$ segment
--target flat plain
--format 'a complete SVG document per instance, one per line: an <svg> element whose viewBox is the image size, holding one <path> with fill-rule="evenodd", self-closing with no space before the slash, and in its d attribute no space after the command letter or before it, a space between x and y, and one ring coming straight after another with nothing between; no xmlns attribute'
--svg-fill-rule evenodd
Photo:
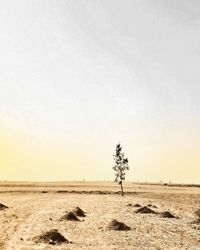
<svg viewBox="0 0 200 250"><path fill-rule="evenodd" d="M196 219L194 212L200 208L200 187L196 186L180 185L165 185L161 183L156 184L140 183L134 183L128 182L124 184L125 197L121 197L119 192L120 186L113 182L49 182L45 183L25 182L12 182L2 181L0 184L0 203L9 207L4 209L0 210L0 249L32 250L41 249L54 249L58 250L67 249L109 250L120 249L140 249L144 250L163 249L187 249L196 250L200 249L200 223L195 223ZM58 244L54 242L39 242L35 240L38 236L42 235L55 228L56 230L71 242ZM80 217L78 222L59 219L76 207L80 207L85 213L86 217ZM132 229L127 231L113 230L109 229L108 225L114 219L129 226ZM135 213L139 207L147 207L156 213ZM175 218L162 217L162 212L170 212Z"/></svg>

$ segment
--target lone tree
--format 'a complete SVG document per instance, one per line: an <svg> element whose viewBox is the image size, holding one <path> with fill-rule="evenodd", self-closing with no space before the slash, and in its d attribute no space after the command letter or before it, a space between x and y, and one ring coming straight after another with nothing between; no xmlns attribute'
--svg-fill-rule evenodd
<svg viewBox="0 0 200 250"><path fill-rule="evenodd" d="M125 179L125 174L126 170L129 170L128 162L128 158L125 158L125 156L123 152L122 153L122 148L120 144L120 143L116 145L115 154L112 156L114 157L115 165L114 164L113 168L116 173L115 174L115 182L119 182L118 183L121 187L121 193L123 197L124 195L123 186L123 182Z"/></svg>

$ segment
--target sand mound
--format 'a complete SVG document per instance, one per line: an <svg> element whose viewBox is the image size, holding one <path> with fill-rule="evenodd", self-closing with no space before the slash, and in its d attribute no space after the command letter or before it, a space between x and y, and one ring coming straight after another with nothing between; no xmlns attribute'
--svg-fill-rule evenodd
<svg viewBox="0 0 200 250"><path fill-rule="evenodd" d="M152 204L148 204L147 207L157 208L157 206Z"/></svg>
<svg viewBox="0 0 200 250"><path fill-rule="evenodd" d="M200 219L197 219L191 222L193 224L200 224Z"/></svg>
<svg viewBox="0 0 200 250"><path fill-rule="evenodd" d="M153 210L145 206L143 207L142 207L136 210L135 212L138 213L143 213L148 214L146 213L150 214L154 214L158 213Z"/></svg>
<svg viewBox="0 0 200 250"><path fill-rule="evenodd" d="M61 220L77 221L80 221L78 217L72 212L69 212L66 214L62 217L61 216Z"/></svg>
<svg viewBox="0 0 200 250"><path fill-rule="evenodd" d="M198 209L194 212L195 214L198 218L200 221L200 209Z"/></svg>
<svg viewBox="0 0 200 250"><path fill-rule="evenodd" d="M132 206L134 207L141 207L141 205L137 203Z"/></svg>
<svg viewBox="0 0 200 250"><path fill-rule="evenodd" d="M81 217L85 217L86 216L84 212L80 207L77 207L72 211L74 215Z"/></svg>
<svg viewBox="0 0 200 250"><path fill-rule="evenodd" d="M200 209L196 210L194 213L197 217L197 219L191 223L196 224L200 224Z"/></svg>
<svg viewBox="0 0 200 250"><path fill-rule="evenodd" d="M160 213L161 217L166 218L175 218L175 216L171 213L168 211L164 211L166 212L162 212Z"/></svg>
<svg viewBox="0 0 200 250"><path fill-rule="evenodd" d="M53 229L49 231L42 235L35 237L35 242L38 243L47 243L55 245L56 244L66 243L70 243L63 235L59 233L57 229Z"/></svg>
<svg viewBox="0 0 200 250"><path fill-rule="evenodd" d="M3 210L9 208L7 206L1 203L0 204L0 210Z"/></svg>
<svg viewBox="0 0 200 250"><path fill-rule="evenodd" d="M131 228L125 224L114 219L114 220L111 221L108 226L108 229L113 230L131 230Z"/></svg>

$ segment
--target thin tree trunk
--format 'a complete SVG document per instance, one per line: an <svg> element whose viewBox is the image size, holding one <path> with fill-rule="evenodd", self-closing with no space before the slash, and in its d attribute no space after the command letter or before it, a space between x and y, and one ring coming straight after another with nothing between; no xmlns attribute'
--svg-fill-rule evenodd
<svg viewBox="0 0 200 250"><path fill-rule="evenodd" d="M123 185L121 180L120 187L121 185L121 190L122 198L124 196Z"/></svg>

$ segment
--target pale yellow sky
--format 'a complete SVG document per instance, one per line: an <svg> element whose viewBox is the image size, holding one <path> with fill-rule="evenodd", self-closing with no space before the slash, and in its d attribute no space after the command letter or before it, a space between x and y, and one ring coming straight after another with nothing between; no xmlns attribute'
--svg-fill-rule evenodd
<svg viewBox="0 0 200 250"><path fill-rule="evenodd" d="M115 145L120 141L130 164L130 170L127 174L127 180L139 181L165 181L198 183L200 174L200 103L199 99L200 89L200 76L199 72L200 58L200 3L196 0L147 0L141 1L123 0L89 0L83 1L47 0L41 1L29 0L9 1L0 1L0 179L17 180L114 180L114 174L112 170Z"/></svg>
<svg viewBox="0 0 200 250"><path fill-rule="evenodd" d="M113 162L112 156L117 138L111 131L102 138L102 135L92 134L82 135L82 137L50 136L17 130L12 128L6 129L1 130L0 142L1 160L1 169L2 179L17 180L42 180L46 181L51 180L113 180L113 174L112 168ZM199 164L199 142L197 137L198 129L191 131L190 128L181 128L173 130L166 130L166 128L148 128L143 127L139 128L135 128L132 134L124 129L121 133L121 138L124 138L123 148L130 162L130 170L127 174L127 180L132 181L161 181L168 181L190 183L198 183L199 173L200 175Z"/></svg>

